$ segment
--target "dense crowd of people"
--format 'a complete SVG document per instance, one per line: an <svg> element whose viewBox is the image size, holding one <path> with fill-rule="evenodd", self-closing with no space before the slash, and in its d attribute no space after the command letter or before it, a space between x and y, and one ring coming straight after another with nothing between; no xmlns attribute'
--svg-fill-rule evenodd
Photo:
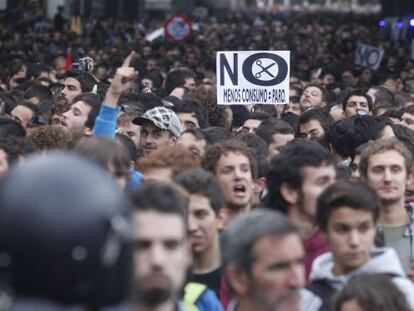
<svg viewBox="0 0 414 311"><path fill-rule="evenodd" d="M160 25L150 19L137 24L129 20L85 19L76 33L71 28L61 9L53 21L41 15L18 13L0 15L0 310L143 310L162 311L185 310L217 311L326 310L414 310L414 187L413 178L414 144L414 67L409 40L392 41L384 28L377 27L377 16L346 13L286 13L234 12L199 19L193 37L180 44L162 36L149 42L146 36ZM289 103L277 105L217 105L215 52L226 50L291 50ZM358 42L384 49L384 56L378 70L354 65L354 53Z"/></svg>

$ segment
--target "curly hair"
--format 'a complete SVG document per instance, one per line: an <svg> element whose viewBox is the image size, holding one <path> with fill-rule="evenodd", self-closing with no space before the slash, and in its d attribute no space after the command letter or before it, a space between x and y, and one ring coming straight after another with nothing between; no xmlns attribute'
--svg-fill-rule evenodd
<svg viewBox="0 0 414 311"><path fill-rule="evenodd" d="M52 125L45 126L39 127L33 130L29 136L32 140L36 146L38 150L48 150L61 149L66 148L71 141L72 141L72 137L70 133L66 130L59 126Z"/></svg>
<svg viewBox="0 0 414 311"><path fill-rule="evenodd" d="M172 176L173 178L177 175L189 169L194 168L200 167L200 161L198 157L190 151L182 146L177 145L175 146L171 146L159 149L153 152L150 157L144 157L138 161L137 168L145 174L145 172L151 169L162 168L172 168Z"/></svg>
<svg viewBox="0 0 414 311"><path fill-rule="evenodd" d="M71 109L71 103L64 99L59 99L61 100L56 101L55 105L52 107L51 111L51 115L58 114L56 115L61 115Z"/></svg>
<svg viewBox="0 0 414 311"><path fill-rule="evenodd" d="M215 126L227 128L230 128L229 119L225 107L219 106L217 105L216 94L216 90L211 88L207 88L204 86L198 86L193 89L187 91L184 99L191 99L197 102L206 112L208 116L208 121L211 126Z"/></svg>
<svg viewBox="0 0 414 311"><path fill-rule="evenodd" d="M244 142L232 139L216 143L215 143L208 148L203 159L202 163L202 167L207 170L211 172L216 173L216 167L218 162L222 155L226 155L231 152L236 153L240 153L244 155L249 159L250 167L252 174L253 179L257 179L258 172L257 163L255 152L244 143Z"/></svg>

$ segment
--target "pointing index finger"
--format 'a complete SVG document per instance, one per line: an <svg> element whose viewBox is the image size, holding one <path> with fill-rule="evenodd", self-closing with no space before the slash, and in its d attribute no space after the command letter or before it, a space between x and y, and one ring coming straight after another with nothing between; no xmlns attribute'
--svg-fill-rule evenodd
<svg viewBox="0 0 414 311"><path fill-rule="evenodd" d="M130 64L132 60L135 55L135 51L131 51L130 53L125 59L122 65L122 67L130 67Z"/></svg>

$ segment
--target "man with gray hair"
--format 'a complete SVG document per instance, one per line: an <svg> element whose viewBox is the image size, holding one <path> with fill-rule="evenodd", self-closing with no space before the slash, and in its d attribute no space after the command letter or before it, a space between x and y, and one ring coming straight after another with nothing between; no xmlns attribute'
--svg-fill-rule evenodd
<svg viewBox="0 0 414 311"><path fill-rule="evenodd" d="M299 234L294 225L290 223L288 219L279 212L260 208L242 215L229 224L223 234L222 245L222 258L225 269L224 273L235 294L235 298L229 304L227 311L241 311L248 310L263 311L288 310L293 311L306 309L314 300L311 293L303 289L305 282L304 259L305 255Z"/></svg>

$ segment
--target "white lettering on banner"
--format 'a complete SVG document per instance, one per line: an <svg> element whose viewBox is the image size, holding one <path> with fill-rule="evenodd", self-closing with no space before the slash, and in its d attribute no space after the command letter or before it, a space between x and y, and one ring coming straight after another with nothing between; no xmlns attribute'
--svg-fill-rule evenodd
<svg viewBox="0 0 414 311"><path fill-rule="evenodd" d="M227 51L225 52L217 52L216 60L217 84L217 102L222 105L243 104L283 104L288 103L289 95L290 51Z"/></svg>
<svg viewBox="0 0 414 311"><path fill-rule="evenodd" d="M223 104L229 104L233 103L237 104L250 103L280 104L286 103L286 93L284 89L271 89L267 88L261 89L241 89L223 88Z"/></svg>
<svg viewBox="0 0 414 311"><path fill-rule="evenodd" d="M363 67L367 67L376 70L378 69L382 60L384 53L384 51L380 48L379 48L372 46L366 44L358 43L355 52L355 64Z"/></svg>

